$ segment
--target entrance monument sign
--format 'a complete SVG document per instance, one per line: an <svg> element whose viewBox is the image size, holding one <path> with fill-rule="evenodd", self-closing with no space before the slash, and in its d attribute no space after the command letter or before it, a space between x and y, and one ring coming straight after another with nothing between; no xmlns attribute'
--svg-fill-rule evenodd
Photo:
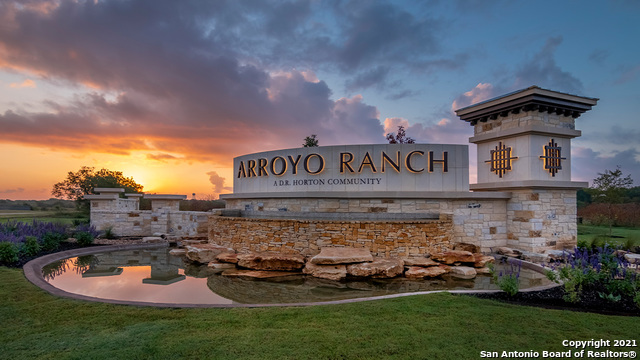
<svg viewBox="0 0 640 360"><path fill-rule="evenodd" d="M451 249L457 243L471 243L484 252L503 246L535 252L574 247L577 239L576 208L576 191L588 183L571 181L571 139L582 135L575 127L575 119L596 105L598 99L567 94L534 86L457 110L456 114L474 128L474 136L468 140L477 146L477 184L469 184L468 145L423 144L348 145L277 150L239 156L234 159L234 193L219 196L227 202L223 213L208 215L208 242L235 249L239 253L254 251L293 252L304 255L317 255L323 247L366 248L377 257L403 257L428 254ZM123 199L105 190L105 195L86 196L92 199L92 223L101 228L114 225L120 235L153 231L187 235L201 231L203 215L178 212L176 195L155 195L152 211L137 211L137 199Z"/></svg>
<svg viewBox="0 0 640 360"><path fill-rule="evenodd" d="M370 191L468 191L468 145L409 144L393 145L386 145L355 145L299 148L265 152L241 156L234 159L234 194L279 192L292 193L315 191L337 192Z"/></svg>

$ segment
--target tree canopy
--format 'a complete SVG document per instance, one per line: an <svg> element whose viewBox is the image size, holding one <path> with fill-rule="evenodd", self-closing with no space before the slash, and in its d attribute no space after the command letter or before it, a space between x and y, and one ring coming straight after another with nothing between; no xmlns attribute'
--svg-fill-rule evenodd
<svg viewBox="0 0 640 360"><path fill-rule="evenodd" d="M319 142L316 138L317 135L313 134L311 136L307 136L304 140L303 147L318 147Z"/></svg>
<svg viewBox="0 0 640 360"><path fill-rule="evenodd" d="M386 139L388 140L389 144L414 144L415 142L414 138L408 137L406 136L406 132L404 128L401 124L398 128L397 134L391 133L386 134Z"/></svg>
<svg viewBox="0 0 640 360"><path fill-rule="evenodd" d="M598 173L598 177L594 179L590 190L591 198L596 202L608 204L608 210L606 215L609 221L610 236L612 232L611 226L615 220L615 213L612 204L622 203L625 199L625 195L631 187L633 181L630 175L623 177L623 173L619 166L614 171L606 170L602 173Z"/></svg>
<svg viewBox="0 0 640 360"><path fill-rule="evenodd" d="M66 179L53 185L52 195L57 198L64 198L77 201L79 208L86 202L83 198L83 195L94 194L93 188L124 188L127 193L135 193L142 192L143 186L136 183L132 177L125 177L121 171L112 171L104 168L97 171L92 167L83 166L76 172L68 172Z"/></svg>

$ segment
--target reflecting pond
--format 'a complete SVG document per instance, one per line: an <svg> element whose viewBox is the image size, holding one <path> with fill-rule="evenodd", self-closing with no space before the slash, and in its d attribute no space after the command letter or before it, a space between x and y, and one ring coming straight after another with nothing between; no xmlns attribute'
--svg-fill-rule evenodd
<svg viewBox="0 0 640 360"><path fill-rule="evenodd" d="M197 304L266 304L316 302L370 297L393 294L436 290L483 289L497 289L488 275L480 275L470 280L459 279L449 275L425 280L409 280L404 278L337 281L324 280L304 275L298 275L266 279L258 279L226 276L203 265L195 265L169 253L169 248L117 251L70 258L54 262L43 268L43 278L53 286L70 293L106 299L158 303ZM550 282L542 274L523 268L520 275L520 288L546 285Z"/></svg>

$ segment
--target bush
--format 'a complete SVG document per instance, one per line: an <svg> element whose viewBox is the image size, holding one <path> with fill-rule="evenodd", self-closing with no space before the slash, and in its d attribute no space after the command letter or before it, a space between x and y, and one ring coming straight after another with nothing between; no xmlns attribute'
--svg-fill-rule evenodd
<svg viewBox="0 0 640 360"><path fill-rule="evenodd" d="M87 232L79 232L75 234L76 239L79 245L83 246L87 246L92 244L94 240L94 236L91 234Z"/></svg>
<svg viewBox="0 0 640 360"><path fill-rule="evenodd" d="M40 251L41 250L41 246L38 241L38 239L34 236L27 236L25 241L22 247L22 253L26 256L33 256L37 255Z"/></svg>
<svg viewBox="0 0 640 360"><path fill-rule="evenodd" d="M42 245L43 249L47 251L56 250L59 246L62 241L67 239L67 238L66 234L57 233L51 232L46 232L42 238Z"/></svg>
<svg viewBox="0 0 640 360"><path fill-rule="evenodd" d="M616 253L611 247L605 246L595 250L574 248L573 253L566 253L564 264L560 265L555 276L548 273L548 277L556 282L564 282L565 301L575 303L579 302L583 293L587 289L598 292L600 297L612 301L619 301L622 296L629 296L636 300L640 291L640 276L630 269L630 265L623 255Z"/></svg>
<svg viewBox="0 0 640 360"><path fill-rule="evenodd" d="M19 259L18 254L18 250L17 246L13 243L7 242L0 242L0 262L6 264L11 264L17 262Z"/></svg>
<svg viewBox="0 0 640 360"><path fill-rule="evenodd" d="M110 226L105 228L103 237L107 239L115 239L116 237L114 233L113 232L113 228Z"/></svg>
<svg viewBox="0 0 640 360"><path fill-rule="evenodd" d="M493 279L495 284L497 284L499 288L510 296L514 296L519 290L519 277L521 269L521 261L517 261L517 265L512 262L510 264L510 268L505 271L501 271L496 274L495 267L492 263L489 264L490 273Z"/></svg>
<svg viewBox="0 0 640 360"><path fill-rule="evenodd" d="M82 225L86 225L90 223L90 220L86 218L82 218L80 219L73 219L72 221L72 225L75 227L81 226Z"/></svg>

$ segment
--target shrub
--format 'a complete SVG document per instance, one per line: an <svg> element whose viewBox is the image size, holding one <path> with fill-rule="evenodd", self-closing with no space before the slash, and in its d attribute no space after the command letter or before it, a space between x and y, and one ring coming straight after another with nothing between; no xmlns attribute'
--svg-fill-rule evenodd
<svg viewBox="0 0 640 360"><path fill-rule="evenodd" d="M37 255L40 251L41 250L41 246L38 241L38 239L34 236L27 236L25 241L22 247L22 253L26 256L33 256Z"/></svg>
<svg viewBox="0 0 640 360"><path fill-rule="evenodd" d="M87 246L92 244L94 240L94 236L91 234L87 232L79 232L75 234L76 239L79 245L83 246Z"/></svg>
<svg viewBox="0 0 640 360"><path fill-rule="evenodd" d="M113 232L113 228L110 226L109 226L105 228L104 233L104 238L109 239L115 239L116 236L115 235Z"/></svg>
<svg viewBox="0 0 640 360"><path fill-rule="evenodd" d="M556 282L563 282L565 293L564 300L573 303L579 302L583 292L587 289L597 291L600 297L612 301L619 301L622 296L631 296L635 300L640 289L640 277L633 271L629 269L630 264L622 254L617 253L606 245L595 250L574 248L573 253L565 253L565 264L559 266L556 277L547 273L547 277Z"/></svg>
<svg viewBox="0 0 640 360"><path fill-rule="evenodd" d="M56 250L59 246L61 242L67 238L66 234L62 234L53 232L46 232L42 238L42 245L43 249L47 251Z"/></svg>
<svg viewBox="0 0 640 360"><path fill-rule="evenodd" d="M82 226L80 225L85 225L89 224L90 220L86 218L81 218L79 219L73 219L72 221L72 225L75 227Z"/></svg>
<svg viewBox="0 0 640 360"><path fill-rule="evenodd" d="M519 277L521 269L521 261L517 261L517 265L512 262L510 264L510 268L504 271L504 274L502 270L496 274L495 266L490 263L489 265L490 273L493 279L495 284L497 284L499 288L510 296L514 296L519 290Z"/></svg>
<svg viewBox="0 0 640 360"><path fill-rule="evenodd" d="M2 241L4 242L0 242L0 262L6 264L11 264L17 262L19 259L18 254L18 250L17 246L13 243Z"/></svg>

